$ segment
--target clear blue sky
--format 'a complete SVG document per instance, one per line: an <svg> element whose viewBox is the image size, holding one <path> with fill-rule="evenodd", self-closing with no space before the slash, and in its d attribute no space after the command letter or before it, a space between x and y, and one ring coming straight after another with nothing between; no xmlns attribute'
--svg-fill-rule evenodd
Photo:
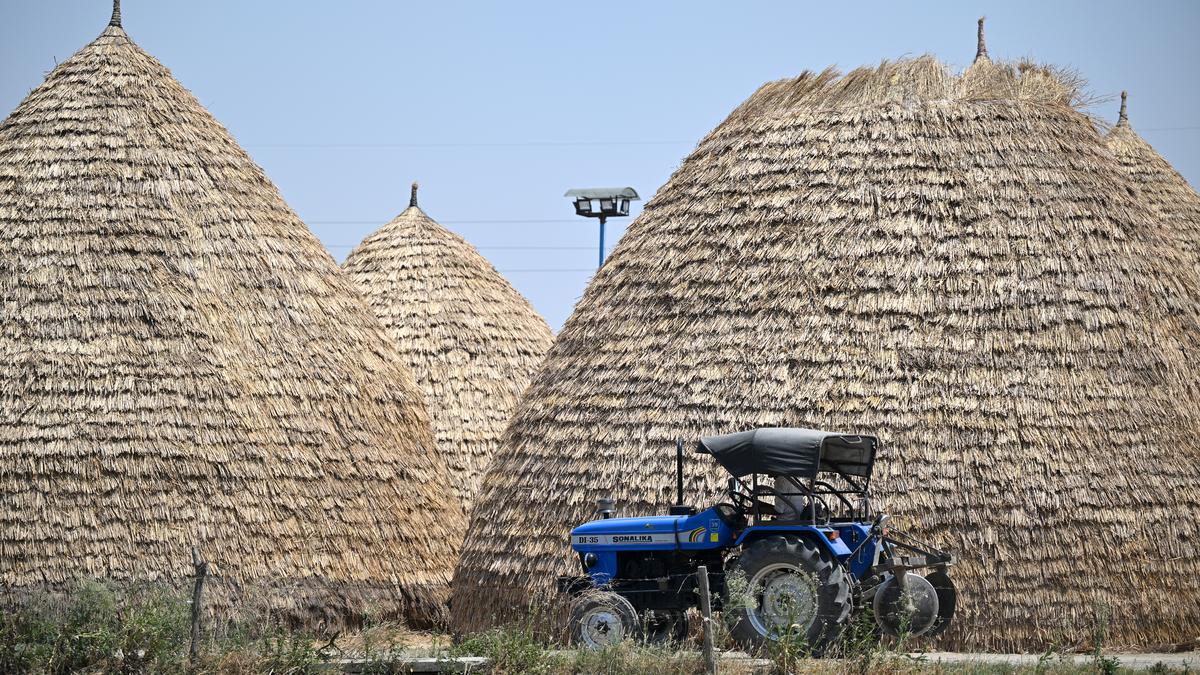
<svg viewBox="0 0 1200 675"><path fill-rule="evenodd" d="M410 181L421 180L421 206L435 218L476 244L557 329L582 293L595 266L596 223L575 217L562 193L569 187L632 185L649 198L702 136L764 82L833 64L845 69L925 52L964 67L975 54L975 18L987 15L989 53L995 58L1029 58L1080 69L1095 94L1115 97L1094 112L1114 121L1119 90L1129 89L1131 123L1195 185L1200 181L1200 2L1025 1L901 2L443 2L252 0L123 0L125 28L140 45L172 69L264 168L292 205L339 261L365 236L406 207ZM47 72L102 31L110 14L110 0L0 0L0 108L6 116ZM611 221L609 240L614 243L627 222Z"/></svg>

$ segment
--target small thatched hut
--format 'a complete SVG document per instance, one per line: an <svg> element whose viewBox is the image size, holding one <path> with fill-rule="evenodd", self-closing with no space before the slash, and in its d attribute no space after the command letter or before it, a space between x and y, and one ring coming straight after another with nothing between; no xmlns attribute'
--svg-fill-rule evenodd
<svg viewBox="0 0 1200 675"><path fill-rule="evenodd" d="M343 266L398 345L424 394L432 421L438 449L450 467L452 488L465 507L469 507L517 401L552 342L554 334L530 304L469 242L433 221L417 204L417 186L414 182L409 207L388 224L369 236L348 256Z"/></svg>
<svg viewBox="0 0 1200 675"><path fill-rule="evenodd" d="M628 230L581 300L524 396L474 508L450 604L458 630L487 626L550 585L557 574L577 572L565 535L574 524L592 518L596 498L614 496L623 515L663 512L671 502L674 439L762 426L800 426L877 433L886 445L876 470L876 497L912 533L957 552L961 610L944 644L1009 651L1090 639L1097 611L1106 611L1111 644L1155 644L1192 638L1200 632L1200 588L1178 581L1200 574L1200 480L1190 399L1179 395L1179 381L1192 378L1173 315L1161 298L1195 297L1196 274L1179 268L1179 256L1155 238L1147 207L1106 150L1094 123L1076 109L1072 79L1047 68L992 62L980 40L979 58L960 76L928 56L849 72L810 73L764 85L699 144ZM698 457L689 461L688 492L696 502L711 500L724 476Z"/></svg>
<svg viewBox="0 0 1200 675"><path fill-rule="evenodd" d="M354 286L237 142L160 63L137 47L122 28L119 5L100 37L57 66L0 126L0 496L0 587L6 600L27 589L60 588L91 577L126 586L158 581L173 583L190 574L192 546L212 564L211 600L261 603L304 621L352 621L368 607L424 625L441 618L463 514L445 485L446 465L434 448L424 403L395 347Z"/></svg>
<svg viewBox="0 0 1200 675"><path fill-rule="evenodd" d="M1178 247L1196 264L1200 264L1200 195L1179 173L1132 128L1127 116L1127 92L1122 92L1118 121L1110 131L1105 140L1107 146L1117 158L1123 168L1160 215L1163 226Z"/></svg>

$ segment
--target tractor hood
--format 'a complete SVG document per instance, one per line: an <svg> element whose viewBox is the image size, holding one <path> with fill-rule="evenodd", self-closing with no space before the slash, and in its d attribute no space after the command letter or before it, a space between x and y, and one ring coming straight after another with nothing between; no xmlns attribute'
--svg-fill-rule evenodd
<svg viewBox="0 0 1200 675"><path fill-rule="evenodd" d="M715 509L711 509L689 516L652 516L602 519L589 522L576 527L571 533L572 546L577 552L616 550L646 550L697 549L718 547L732 540L734 533L720 518Z"/></svg>
<svg viewBox="0 0 1200 675"><path fill-rule="evenodd" d="M572 530L572 535L591 535L672 533L678 528L682 529L682 521L687 519L682 516L647 516L645 517L634 517L599 519L581 525Z"/></svg>

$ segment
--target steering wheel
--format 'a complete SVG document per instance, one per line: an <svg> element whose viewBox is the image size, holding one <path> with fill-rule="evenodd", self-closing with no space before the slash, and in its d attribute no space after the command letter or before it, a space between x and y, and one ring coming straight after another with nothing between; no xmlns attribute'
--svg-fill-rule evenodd
<svg viewBox="0 0 1200 675"><path fill-rule="evenodd" d="M723 522L734 530L739 531L745 528L747 524L747 519L742 510L733 504L726 502L721 502L714 506L718 516Z"/></svg>
<svg viewBox="0 0 1200 675"><path fill-rule="evenodd" d="M743 513L749 513L753 511L754 505L756 500L749 495L739 490L729 490L728 493L731 501L736 508Z"/></svg>
<svg viewBox="0 0 1200 675"><path fill-rule="evenodd" d="M756 506L762 507L768 505L759 501L756 497L765 496L777 496L778 494L771 486L759 485L754 493L750 494L733 490L729 491L729 496L734 505L744 513L752 513Z"/></svg>

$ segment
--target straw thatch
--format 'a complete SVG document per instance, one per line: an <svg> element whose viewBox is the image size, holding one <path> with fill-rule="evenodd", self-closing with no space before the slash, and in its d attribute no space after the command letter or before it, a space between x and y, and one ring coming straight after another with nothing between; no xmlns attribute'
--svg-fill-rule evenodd
<svg viewBox="0 0 1200 675"><path fill-rule="evenodd" d="M1122 91L1118 122L1110 131L1105 140L1107 146L1117 158L1123 168L1159 214L1159 221L1176 245L1189 258L1193 265L1200 263L1200 196L1182 176L1132 128L1127 116L1127 93Z"/></svg>
<svg viewBox="0 0 1200 675"><path fill-rule="evenodd" d="M0 505L0 583L7 592L72 585L77 578L100 578L120 584L177 580L191 573L191 546L211 562L218 579L209 587L213 604L236 591L257 597L301 620L352 620L367 608L426 624L442 616L453 551L464 517L447 490L445 462L435 453L423 403L395 348L353 285L235 140L163 66L132 43L115 16L101 36L55 68L0 126Z"/></svg>
<svg viewBox="0 0 1200 675"><path fill-rule="evenodd" d="M349 255L343 265L399 347L424 394L433 424L436 444L451 470L451 484L460 501L468 508L514 408L531 375L553 341L553 333L530 304L469 242L433 221L417 206L417 184L413 184L409 209L368 237Z"/></svg>
<svg viewBox="0 0 1200 675"><path fill-rule="evenodd" d="M1047 68L993 62L984 53L961 77L928 56L837 74L831 71L766 84L707 136L648 204L580 301L527 391L479 496L455 578L451 607L457 629L468 630L500 620L563 573L578 573L565 536L572 525L592 518L595 498L612 495L625 515L663 512L672 501L674 439L763 426L799 426L879 433L885 447L876 470L876 494L907 530L958 553L959 614L945 645L1010 650L1089 640L1097 608L1109 607L1110 644L1157 643L1191 638L1200 632L1200 589L1185 581L1200 573L1197 444L1186 422L1196 401L1177 395L1192 374L1176 326L1191 320L1197 281L1168 244L1155 236L1145 205L1106 151L1096 127L1072 105L1077 85ZM688 495L697 503L710 501L724 476L701 457L689 459Z"/></svg>

